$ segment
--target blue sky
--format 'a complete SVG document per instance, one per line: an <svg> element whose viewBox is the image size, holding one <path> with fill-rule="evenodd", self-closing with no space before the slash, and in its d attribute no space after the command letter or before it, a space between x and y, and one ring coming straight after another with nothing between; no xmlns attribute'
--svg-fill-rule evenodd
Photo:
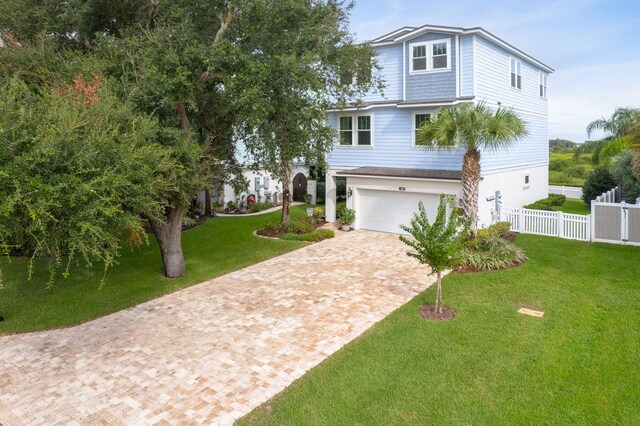
<svg viewBox="0 0 640 426"><path fill-rule="evenodd" d="M351 28L358 40L368 40L392 31L403 26L418 26L427 24L468 27L480 26L557 70L549 77L549 137L581 141L587 138L585 128L589 122L603 116L609 117L617 106L640 106L640 0L577 0L569 1L537 0L524 2L499 0L489 1L448 0L440 1L377 0L358 0L351 16Z"/></svg>

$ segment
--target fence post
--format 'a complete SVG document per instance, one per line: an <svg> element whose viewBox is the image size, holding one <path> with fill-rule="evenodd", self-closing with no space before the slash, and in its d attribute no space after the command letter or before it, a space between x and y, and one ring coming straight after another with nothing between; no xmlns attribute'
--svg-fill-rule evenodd
<svg viewBox="0 0 640 426"><path fill-rule="evenodd" d="M590 241L594 242L595 238L595 230L596 214L596 210L595 208L596 204L595 200L591 200L591 206L590 223L591 233L590 237L591 237Z"/></svg>
<svg viewBox="0 0 640 426"><path fill-rule="evenodd" d="M518 218L519 232L522 233L526 233L524 216L525 217L524 213L525 209L523 208L521 208L518 212Z"/></svg>
<svg viewBox="0 0 640 426"><path fill-rule="evenodd" d="M564 215L562 211L558 211L557 214L557 229L558 237L563 237L564 235Z"/></svg>
<svg viewBox="0 0 640 426"><path fill-rule="evenodd" d="M592 236L591 238L592 232L592 218L591 214L588 214L586 217L587 222L586 227L586 241L592 241Z"/></svg>

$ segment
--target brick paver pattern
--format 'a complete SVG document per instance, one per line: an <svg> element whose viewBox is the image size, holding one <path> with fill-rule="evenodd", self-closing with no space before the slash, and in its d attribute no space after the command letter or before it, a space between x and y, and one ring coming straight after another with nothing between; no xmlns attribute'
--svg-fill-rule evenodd
<svg viewBox="0 0 640 426"><path fill-rule="evenodd" d="M427 287L432 281L427 268L405 255L406 248L395 235L359 231L339 232L335 239L324 241L111 315L68 329L0 337L0 423L5 426L20 425L149 425L228 424L264 402Z"/></svg>

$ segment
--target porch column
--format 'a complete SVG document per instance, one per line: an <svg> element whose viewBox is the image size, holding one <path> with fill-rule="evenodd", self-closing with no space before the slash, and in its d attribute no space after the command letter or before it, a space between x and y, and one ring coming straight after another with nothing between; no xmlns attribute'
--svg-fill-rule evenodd
<svg viewBox="0 0 640 426"><path fill-rule="evenodd" d="M336 219L336 179L335 172L327 172L325 176L325 182L326 189L325 198L325 217L327 222L334 222Z"/></svg>

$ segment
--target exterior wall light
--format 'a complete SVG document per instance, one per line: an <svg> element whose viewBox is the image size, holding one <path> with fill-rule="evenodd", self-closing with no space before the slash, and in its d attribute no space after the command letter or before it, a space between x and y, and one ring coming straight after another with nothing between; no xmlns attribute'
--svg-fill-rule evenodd
<svg viewBox="0 0 640 426"><path fill-rule="evenodd" d="M347 197L350 197L348 198L352 197L353 193L353 191L351 187L349 187L347 193Z"/></svg>

